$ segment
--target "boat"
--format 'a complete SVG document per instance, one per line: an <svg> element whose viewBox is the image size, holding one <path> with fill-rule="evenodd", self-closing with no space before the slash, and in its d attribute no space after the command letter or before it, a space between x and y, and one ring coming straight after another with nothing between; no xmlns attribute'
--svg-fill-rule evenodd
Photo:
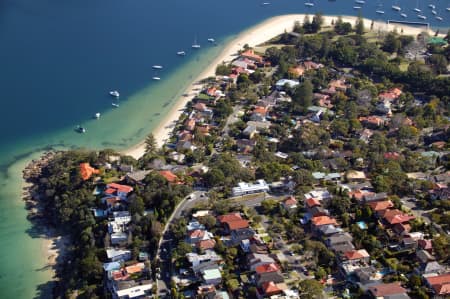
<svg viewBox="0 0 450 299"><path fill-rule="evenodd" d="M109 94L114 97L118 98L120 95L118 91L116 90L112 90L114 91L110 91Z"/></svg>
<svg viewBox="0 0 450 299"><path fill-rule="evenodd" d="M184 51L178 51L176 54L179 56L185 56L186 54L186 52Z"/></svg>
<svg viewBox="0 0 450 299"><path fill-rule="evenodd" d="M428 7L434 10L436 8L434 4L429 4Z"/></svg>
<svg viewBox="0 0 450 299"><path fill-rule="evenodd" d="M433 10L431 12L433 15L437 15L437 12L434 10Z"/></svg>
<svg viewBox="0 0 450 299"><path fill-rule="evenodd" d="M272 3L268 2L264 2L260 4L263 6L269 5Z"/></svg>
<svg viewBox="0 0 450 299"><path fill-rule="evenodd" d="M354 5L353 9L357 10L362 8L359 6L355 6Z"/></svg>
<svg viewBox="0 0 450 299"><path fill-rule="evenodd" d="M74 129L79 133L86 133L86 129L80 125L79 125Z"/></svg>
<svg viewBox="0 0 450 299"><path fill-rule="evenodd" d="M386 13L382 10L376 10L376 13L381 14L383 14Z"/></svg>
<svg viewBox="0 0 450 299"><path fill-rule="evenodd" d="M416 6L413 10L418 13L422 12L421 11L421 9L419 7L419 0L417 0L416 5Z"/></svg>
<svg viewBox="0 0 450 299"><path fill-rule="evenodd" d="M363 0L355 0L356 3L361 4L365 4L365 1Z"/></svg>
<svg viewBox="0 0 450 299"><path fill-rule="evenodd" d="M156 81L162 80L161 79L161 78L156 76L152 77L152 79Z"/></svg>
<svg viewBox="0 0 450 299"><path fill-rule="evenodd" d="M120 105L116 103L112 103L111 105L116 108L120 107L118 106Z"/></svg>
<svg viewBox="0 0 450 299"><path fill-rule="evenodd" d="M309 7L313 7L314 5L314 3L310 2L305 2L304 5Z"/></svg>
<svg viewBox="0 0 450 299"><path fill-rule="evenodd" d="M416 12L420 13L422 11L418 8L414 8L413 10Z"/></svg>
<svg viewBox="0 0 450 299"><path fill-rule="evenodd" d="M101 115L100 113L95 113L95 116L93 116L97 119L99 119Z"/></svg>
<svg viewBox="0 0 450 299"><path fill-rule="evenodd" d="M445 9L450 12L450 7L449 7L447 8Z"/></svg>
<svg viewBox="0 0 450 299"><path fill-rule="evenodd" d="M195 37L194 42L192 45L192 48L195 49L199 49L201 47L197 42L196 38Z"/></svg>
<svg viewBox="0 0 450 299"><path fill-rule="evenodd" d="M401 13L400 16L404 18L407 18L407 14L403 13Z"/></svg>
<svg viewBox="0 0 450 299"><path fill-rule="evenodd" d="M153 65L152 68L155 69L161 69L164 68L160 65Z"/></svg>
<svg viewBox="0 0 450 299"><path fill-rule="evenodd" d="M208 38L208 42L213 43L215 42L215 39L213 38Z"/></svg>
<svg viewBox="0 0 450 299"><path fill-rule="evenodd" d="M417 15L418 18L425 20L427 19L427 17L423 15Z"/></svg>
<svg viewBox="0 0 450 299"><path fill-rule="evenodd" d="M397 6L398 5L394 5L393 4L392 9L396 11L401 11L401 7Z"/></svg>
<svg viewBox="0 0 450 299"><path fill-rule="evenodd" d="M443 21L443 18L439 16L436 16L435 18L440 21Z"/></svg>

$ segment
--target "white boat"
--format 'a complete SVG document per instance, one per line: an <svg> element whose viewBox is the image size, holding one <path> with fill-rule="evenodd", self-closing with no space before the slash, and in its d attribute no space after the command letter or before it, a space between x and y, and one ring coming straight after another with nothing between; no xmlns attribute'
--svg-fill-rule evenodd
<svg viewBox="0 0 450 299"><path fill-rule="evenodd" d="M427 19L427 17L423 15L417 15L418 18L425 20Z"/></svg>
<svg viewBox="0 0 450 299"><path fill-rule="evenodd" d="M179 56L185 56L186 54L186 52L184 51L178 51L176 54Z"/></svg>
<svg viewBox="0 0 450 299"><path fill-rule="evenodd" d="M100 118L101 114L99 113L95 113L95 118L98 119Z"/></svg>
<svg viewBox="0 0 450 299"><path fill-rule="evenodd" d="M215 39L213 38L208 38L208 40L207 38L208 42L213 43L215 42Z"/></svg>
<svg viewBox="0 0 450 299"><path fill-rule="evenodd" d="M268 2L264 2L260 4L263 6L269 5L272 3Z"/></svg>
<svg viewBox="0 0 450 299"><path fill-rule="evenodd" d="M401 11L401 8L399 6L395 5L394 6L393 4L392 9L396 11Z"/></svg>
<svg viewBox="0 0 450 299"><path fill-rule="evenodd" d="M114 97L118 98L120 95L118 91L116 90L112 90L114 91L110 91L109 94Z"/></svg>
<svg viewBox="0 0 450 299"><path fill-rule="evenodd" d="M436 16L435 18L440 21L443 21L443 18L439 16Z"/></svg>
<svg viewBox="0 0 450 299"><path fill-rule="evenodd" d="M428 7L434 10L436 8L435 5L431 4L429 4Z"/></svg>
<svg viewBox="0 0 450 299"><path fill-rule="evenodd" d="M197 43L197 39L195 37L194 42L192 45L192 48L197 49L199 49L201 46Z"/></svg>
<svg viewBox="0 0 450 299"><path fill-rule="evenodd" d="M362 8L359 6L355 6L354 5L353 9L357 10Z"/></svg>
<svg viewBox="0 0 450 299"><path fill-rule="evenodd" d="M153 65L152 68L155 69L161 69L164 68L160 65Z"/></svg>
<svg viewBox="0 0 450 299"><path fill-rule="evenodd" d="M416 12L420 13L422 11L418 8L414 8L413 10Z"/></svg>
<svg viewBox="0 0 450 299"><path fill-rule="evenodd" d="M314 5L314 3L310 2L305 2L304 5L309 7L313 7Z"/></svg>
<svg viewBox="0 0 450 299"><path fill-rule="evenodd" d="M407 18L407 14L403 13L401 13L400 16L404 18Z"/></svg>
<svg viewBox="0 0 450 299"><path fill-rule="evenodd" d="M161 78L156 76L152 77L152 79L156 81L162 80L161 79Z"/></svg>
<svg viewBox="0 0 450 299"><path fill-rule="evenodd" d="M450 7L448 8L445 9L450 12Z"/></svg>
<svg viewBox="0 0 450 299"><path fill-rule="evenodd" d="M120 107L118 106L120 105L116 103L112 103L111 105L116 108Z"/></svg>
<svg viewBox="0 0 450 299"><path fill-rule="evenodd" d="M437 15L437 12L434 10L431 11L433 15Z"/></svg>
<svg viewBox="0 0 450 299"><path fill-rule="evenodd" d="M365 4L365 1L363 0L355 0L356 3L361 4Z"/></svg>
<svg viewBox="0 0 450 299"><path fill-rule="evenodd" d="M386 13L382 10L376 10L376 13L381 14L383 14Z"/></svg>

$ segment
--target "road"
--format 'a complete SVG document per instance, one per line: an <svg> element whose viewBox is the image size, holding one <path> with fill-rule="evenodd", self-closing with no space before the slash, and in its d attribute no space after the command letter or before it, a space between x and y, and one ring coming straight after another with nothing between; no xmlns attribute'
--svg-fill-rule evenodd
<svg viewBox="0 0 450 299"><path fill-rule="evenodd" d="M191 209L197 204L208 200L205 191L195 191L182 200L175 209L165 225L157 250L156 259L160 261L160 270L157 274L157 278L156 283L158 296L161 298L166 297L170 289L171 275L172 271L171 254L170 255L173 245L171 235L169 229L170 225L177 219L183 216L183 211Z"/></svg>

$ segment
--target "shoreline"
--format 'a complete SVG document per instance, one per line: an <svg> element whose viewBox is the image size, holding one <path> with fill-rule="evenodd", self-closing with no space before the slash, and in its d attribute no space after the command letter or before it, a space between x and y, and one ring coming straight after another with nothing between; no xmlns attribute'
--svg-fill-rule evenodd
<svg viewBox="0 0 450 299"><path fill-rule="evenodd" d="M217 57L212 61L210 65L193 80L183 94L188 96L181 96L166 115L152 132L155 138L158 147L161 147L170 137L176 123L180 117L187 103L191 101L197 93L196 89L200 86L197 82L208 77L215 76L216 67L223 62L227 63L236 58L236 54L246 44L252 47L262 44L279 35L285 31L291 32L295 21L302 22L306 14L290 14L272 17L240 33L228 43ZM384 22L363 18L366 31L386 32L399 31L401 35L417 35L427 30L404 24L390 24ZM128 155L138 159L145 154L145 139L139 143L124 150L120 151L121 154ZM332 26L331 23L336 20L338 16L327 15L323 17L323 27ZM358 17L354 16L341 16L344 22L350 22L353 27ZM428 29L428 33L433 34L434 30ZM372 22L374 23L373 29L369 29ZM310 18L313 18L311 13Z"/></svg>

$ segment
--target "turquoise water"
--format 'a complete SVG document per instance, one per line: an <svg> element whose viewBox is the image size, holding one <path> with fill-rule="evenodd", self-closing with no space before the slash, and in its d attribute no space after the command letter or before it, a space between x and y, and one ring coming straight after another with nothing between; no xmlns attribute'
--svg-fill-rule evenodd
<svg viewBox="0 0 450 299"><path fill-rule="evenodd" d="M107 147L122 149L137 143L155 127L167 113L183 91L223 48L226 42L239 32L271 16L283 14L321 11L325 14L355 14L353 1L317 1L314 8L306 9L302 1L277 0L268 6L261 6L261 1L166 0L162 1L146 0L80 0L76 1L24 0L1 0L0 6L0 102L2 106L0 122L0 228L0 298L33 298L38 288L50 278L50 273L45 267L46 262L42 257L42 242L32 234L21 199L21 170L27 161L49 146L98 148ZM399 19L398 14L391 9L392 1L367 1L362 10L363 17L381 19L375 12L378 3L384 3L385 19ZM450 6L450 0L436 2L438 13L444 17L444 22L434 20L428 7L429 1L421 1L421 6L433 26L449 27L450 14L444 8ZM108 90L117 89L121 92L120 108L112 109ZM418 21L412 14L411 0L401 0L395 3L406 9L410 20ZM76 134L72 128L81 123L89 131L85 134ZM199 51L192 51L190 47L195 38L203 46ZM164 69L156 74L150 67L156 64L163 65ZM205 40L212 36L219 42L215 48ZM187 57L178 57L175 53L181 50L187 51ZM102 112L101 120L91 119L95 112ZM151 78L156 75L163 79L159 82L152 82Z"/></svg>

